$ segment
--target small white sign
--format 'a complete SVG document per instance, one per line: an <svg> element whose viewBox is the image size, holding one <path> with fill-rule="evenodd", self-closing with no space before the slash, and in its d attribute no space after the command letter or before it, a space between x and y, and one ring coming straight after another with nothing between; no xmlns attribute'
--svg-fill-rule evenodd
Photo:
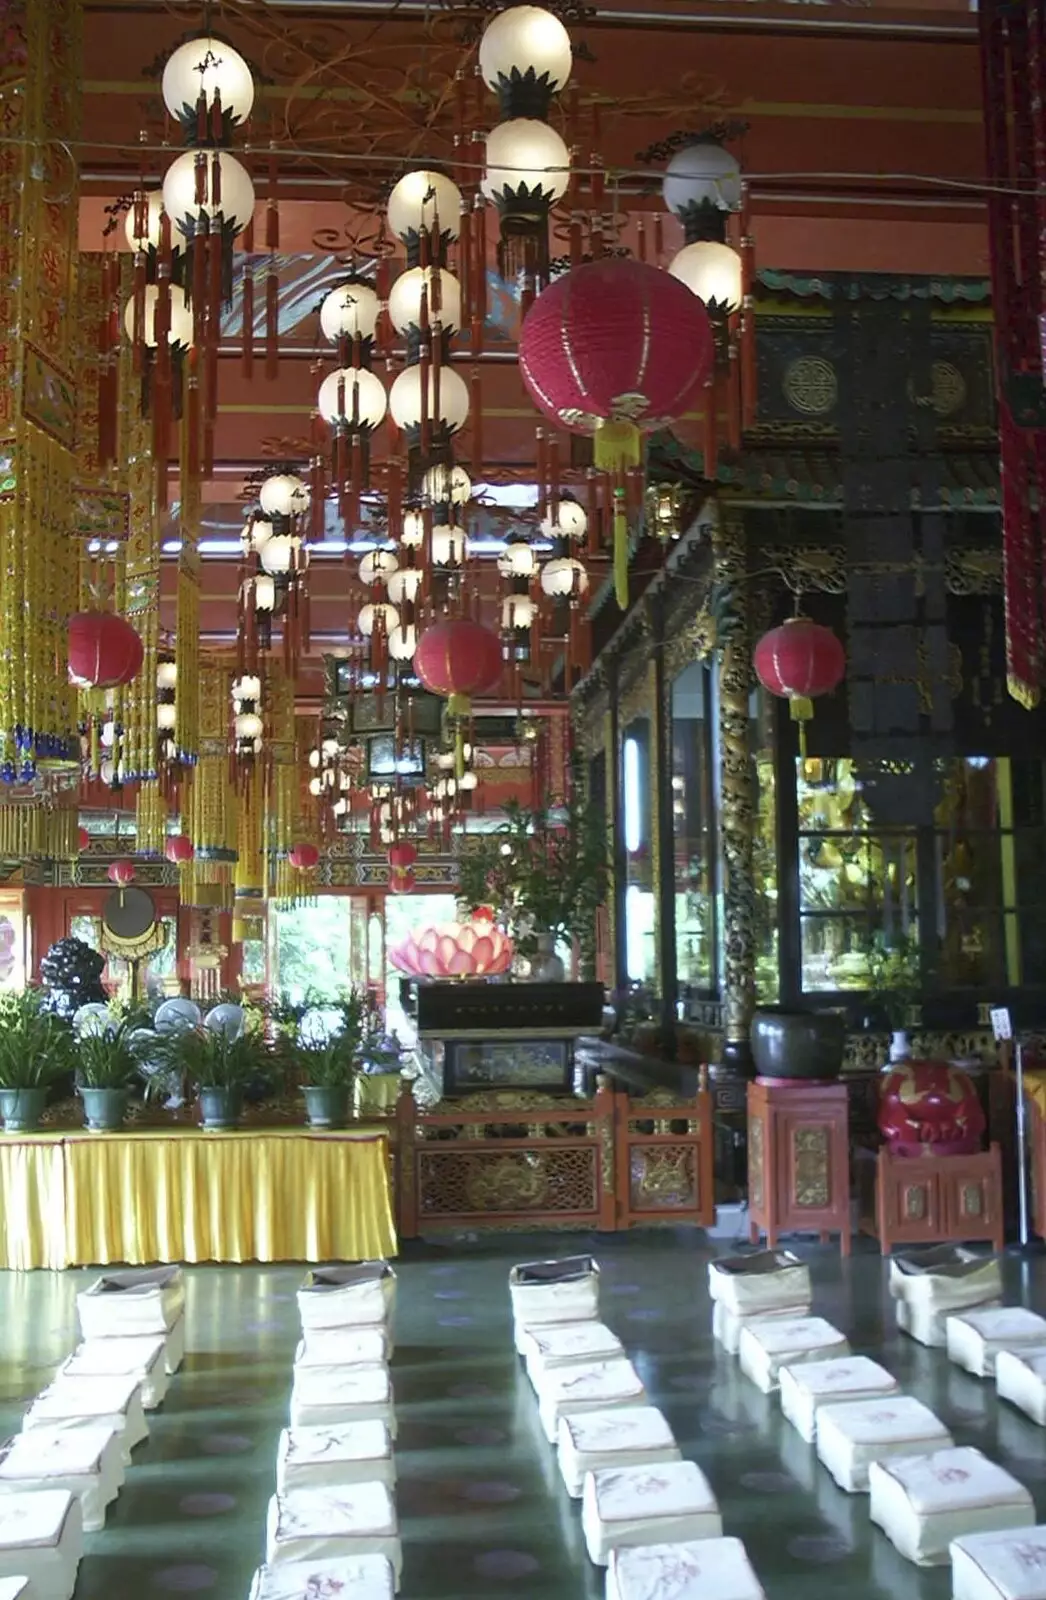
<svg viewBox="0 0 1046 1600"><path fill-rule="evenodd" d="M990 1019L993 1030L994 1037L997 1042L1011 1040L1013 1036L1010 1013L1008 1008L991 1008L990 1013Z"/></svg>

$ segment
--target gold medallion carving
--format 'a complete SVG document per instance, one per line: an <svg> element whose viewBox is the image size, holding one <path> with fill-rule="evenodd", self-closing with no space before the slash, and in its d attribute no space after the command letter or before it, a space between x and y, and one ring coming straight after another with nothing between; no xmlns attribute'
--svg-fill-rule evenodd
<svg viewBox="0 0 1046 1600"><path fill-rule="evenodd" d="M792 409L805 416L823 417L834 409L838 396L838 380L834 366L823 358L809 355L795 358L785 370L782 387L785 399Z"/></svg>
<svg viewBox="0 0 1046 1600"><path fill-rule="evenodd" d="M904 1192L904 1211L907 1218L914 1221L920 1221L925 1219L927 1212L927 1200L925 1187L921 1185L914 1185L906 1188Z"/></svg>

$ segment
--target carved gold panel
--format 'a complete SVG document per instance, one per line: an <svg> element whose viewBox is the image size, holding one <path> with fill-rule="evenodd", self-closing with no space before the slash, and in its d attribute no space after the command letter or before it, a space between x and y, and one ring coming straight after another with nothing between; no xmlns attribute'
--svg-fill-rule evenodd
<svg viewBox="0 0 1046 1600"><path fill-rule="evenodd" d="M924 1185L912 1185L905 1188L904 1193L904 1209L906 1218L913 1221L925 1220L927 1213L927 1193Z"/></svg>
<svg viewBox="0 0 1046 1600"><path fill-rule="evenodd" d="M765 1151L764 1147L765 1127L762 1119L756 1118L750 1122L748 1130L748 1172L750 1205L760 1209L764 1203Z"/></svg>
<svg viewBox="0 0 1046 1600"><path fill-rule="evenodd" d="M822 1125L795 1129L793 1133L793 1164L794 1204L799 1207L813 1209L826 1209L830 1203L830 1130Z"/></svg>

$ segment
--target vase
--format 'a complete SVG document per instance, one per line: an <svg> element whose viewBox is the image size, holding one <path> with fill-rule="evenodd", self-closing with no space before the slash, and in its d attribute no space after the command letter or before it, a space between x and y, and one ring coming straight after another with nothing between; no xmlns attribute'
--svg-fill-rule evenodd
<svg viewBox="0 0 1046 1600"><path fill-rule="evenodd" d="M536 937L536 952L531 964L531 982L562 982L565 978L565 966L557 952L555 935L551 933L541 933Z"/></svg>
<svg viewBox="0 0 1046 1600"><path fill-rule="evenodd" d="M894 1029L891 1034L888 1063L890 1065L911 1059L912 1052L908 1035L906 1029Z"/></svg>
<svg viewBox="0 0 1046 1600"><path fill-rule="evenodd" d="M320 1128L343 1128L348 1120L351 1088L348 1084L324 1086L303 1086L308 1126Z"/></svg>
<svg viewBox="0 0 1046 1600"><path fill-rule="evenodd" d="M0 1089L0 1113L5 1131L15 1133L30 1131L38 1127L47 1104L48 1092L46 1088L10 1088Z"/></svg>
<svg viewBox="0 0 1046 1600"><path fill-rule="evenodd" d="M199 1091L199 1100L203 1129L222 1129L233 1128L238 1124L242 1108L243 1091L237 1088L202 1087Z"/></svg>
<svg viewBox="0 0 1046 1600"><path fill-rule="evenodd" d="M121 1127L125 1116L128 1094L127 1089L115 1088L86 1087L82 1086L79 1091L83 1103L86 1125L90 1131L112 1131Z"/></svg>
<svg viewBox="0 0 1046 1600"><path fill-rule="evenodd" d="M833 1012L796 1011L767 1007L755 1011L751 1026L751 1046L757 1074L761 1078L802 1081L823 1081L837 1078L842 1068L846 1023L842 1014Z"/></svg>

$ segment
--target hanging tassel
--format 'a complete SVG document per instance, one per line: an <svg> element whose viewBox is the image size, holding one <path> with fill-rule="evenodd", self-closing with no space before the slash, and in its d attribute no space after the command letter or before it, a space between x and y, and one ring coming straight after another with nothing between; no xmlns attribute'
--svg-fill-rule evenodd
<svg viewBox="0 0 1046 1600"><path fill-rule="evenodd" d="M627 610L629 599L629 539L625 488L616 485L613 491L614 510L613 515L614 588L616 601L620 610Z"/></svg>
<svg viewBox="0 0 1046 1600"><path fill-rule="evenodd" d="M482 472L483 458L483 422L481 376L478 366L474 366L471 371L469 383L470 393L470 409L472 420L472 468L473 474L477 479Z"/></svg>
<svg viewBox="0 0 1046 1600"><path fill-rule="evenodd" d="M601 513L599 491L600 479L595 467L588 467L586 474L587 502L587 553L591 558L600 555L602 544Z"/></svg>
<svg viewBox="0 0 1046 1600"><path fill-rule="evenodd" d="M242 341L242 368L244 377L249 379L253 376L254 354L254 280L252 267L249 258L244 264L242 284L243 316Z"/></svg>
<svg viewBox="0 0 1046 1600"><path fill-rule="evenodd" d="M729 449L736 455L740 453L742 441L741 434L742 412L739 352L735 344L731 343L728 354L728 363L726 382L727 440Z"/></svg>
<svg viewBox="0 0 1046 1600"><path fill-rule="evenodd" d="M279 279L274 256L271 260L266 278L265 321L265 373L267 379L272 380L278 376L278 307Z"/></svg>
<svg viewBox="0 0 1046 1600"><path fill-rule="evenodd" d="M703 473L706 480L712 482L716 481L718 464L717 390L717 381L714 372L706 383L704 393L704 431L703 454Z"/></svg>

